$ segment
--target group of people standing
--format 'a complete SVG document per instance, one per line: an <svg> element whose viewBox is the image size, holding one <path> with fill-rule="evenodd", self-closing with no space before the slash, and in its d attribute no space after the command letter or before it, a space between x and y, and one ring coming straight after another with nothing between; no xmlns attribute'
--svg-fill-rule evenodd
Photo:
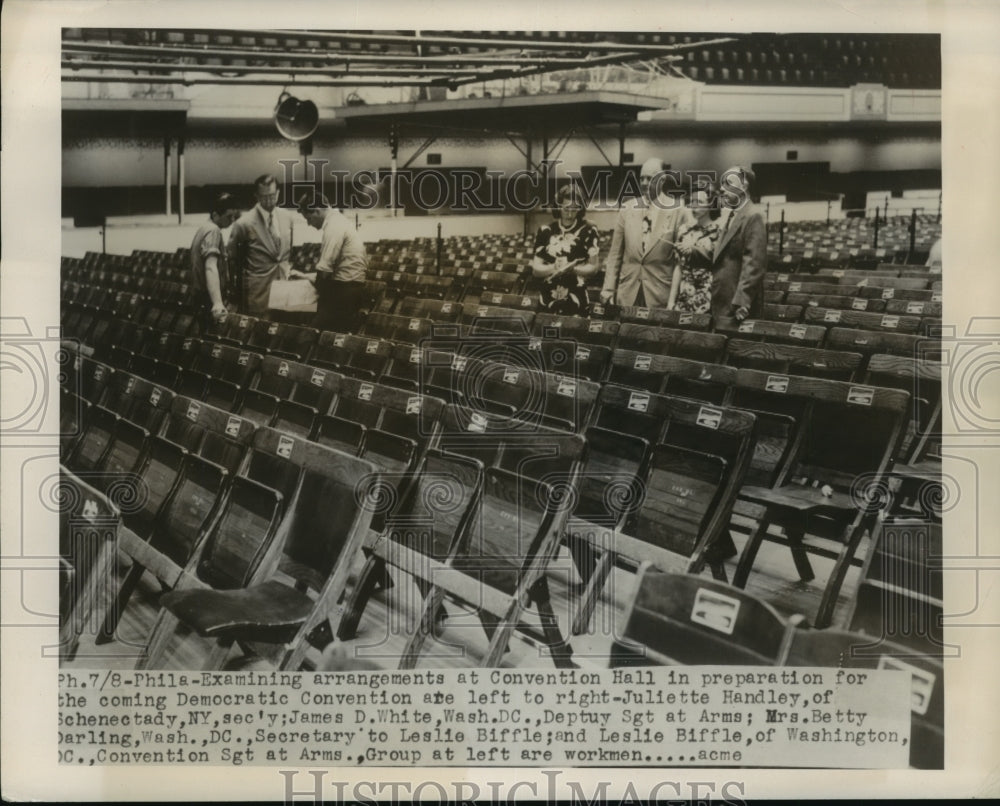
<svg viewBox="0 0 1000 806"><path fill-rule="evenodd" d="M254 182L256 204L248 212L241 212L232 194L224 193L215 198L208 220L198 230L191 244L192 283L202 292L206 318L218 321L234 309L256 316L268 314L273 281L295 279L313 284L316 295L316 312L312 325L320 329L340 329L354 317L362 304L367 261L365 247L353 224L320 195L306 192L298 201L298 211L308 224L322 232L320 255L313 271L302 272L292 268L290 261L295 215L289 210L278 206L280 195L277 179L272 175L261 175ZM222 231L231 226L228 243L224 243Z"/></svg>
<svg viewBox="0 0 1000 806"><path fill-rule="evenodd" d="M753 171L739 166L725 171L718 186L707 183L692 188L686 203L661 191L665 165L658 159L649 159L640 169L640 197L625 201L617 217L600 296L602 302L712 314L716 319L733 317L739 320L760 315L763 298L763 281L766 268L766 229L763 216L750 201ZM588 307L586 280L599 270L597 231L585 218L584 197L576 186L567 185L558 192L554 222L540 228L535 241L532 273L544 308L559 314L585 313Z"/></svg>
<svg viewBox="0 0 1000 806"><path fill-rule="evenodd" d="M623 203L616 220L599 299L619 305L669 309L741 319L760 315L766 262L766 232L763 217L749 199L754 173L740 166L725 172L719 185L703 184L692 189L686 202L662 192L663 161L651 158L640 168L640 196ZM206 320L223 320L231 308L259 317L268 314L273 281L297 279L315 286L316 314L311 325L319 329L348 330L362 305L367 262L364 244L351 222L320 195L309 192L297 200L298 210L308 224L322 232L320 255L313 271L301 272L290 265L294 218L292 211L278 206L280 194L276 177L264 174L254 181L256 205L243 213L231 193L216 197L208 220L199 228L191 244L192 281L203 297ZM545 310L563 315L588 313L587 280L599 271L597 229L586 220L585 199L577 186L570 184L559 189L553 222L539 229L534 246L531 284ZM221 231L232 226L227 244Z"/></svg>

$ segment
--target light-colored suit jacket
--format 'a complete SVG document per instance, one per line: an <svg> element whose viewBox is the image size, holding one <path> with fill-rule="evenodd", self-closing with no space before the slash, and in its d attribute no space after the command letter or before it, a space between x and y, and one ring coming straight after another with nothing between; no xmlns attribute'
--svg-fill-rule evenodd
<svg viewBox="0 0 1000 806"><path fill-rule="evenodd" d="M714 249L712 291L712 314L717 318L731 316L735 308L748 307L750 319L761 315L763 303L763 287L766 268L766 228L763 215L755 205L748 203L731 213L732 218L727 227L720 218L720 236Z"/></svg>
<svg viewBox="0 0 1000 806"><path fill-rule="evenodd" d="M606 264L603 291L612 293L614 303L626 306L634 306L640 287L643 291L646 306L665 308L668 303L673 275L679 256L674 247L679 233L695 223L694 215L679 201L661 195L656 203L644 204L637 199L631 199L623 203L615 224L609 255ZM648 213L651 220L651 228L643 251L643 218Z"/></svg>
<svg viewBox="0 0 1000 806"><path fill-rule="evenodd" d="M274 216L279 236L276 240L267 225L267 214L257 205L239 218L232 226L228 245L230 269L238 282L242 282L244 298L247 312L256 315L266 312L271 282L282 273L281 265L289 260L292 243L293 214L283 208L275 208Z"/></svg>

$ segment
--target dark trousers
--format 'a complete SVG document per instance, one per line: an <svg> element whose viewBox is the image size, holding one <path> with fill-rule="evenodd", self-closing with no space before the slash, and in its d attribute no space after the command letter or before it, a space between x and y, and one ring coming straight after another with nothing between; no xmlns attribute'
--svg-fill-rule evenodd
<svg viewBox="0 0 1000 806"><path fill-rule="evenodd" d="M358 329L358 313L364 303L364 282L345 282L333 280L332 274L319 272L315 284L317 295L317 311L311 326L321 330L352 333Z"/></svg>

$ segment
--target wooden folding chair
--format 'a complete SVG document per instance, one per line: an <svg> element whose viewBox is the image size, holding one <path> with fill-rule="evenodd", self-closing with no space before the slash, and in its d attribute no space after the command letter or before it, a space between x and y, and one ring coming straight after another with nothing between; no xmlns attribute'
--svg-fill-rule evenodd
<svg viewBox="0 0 1000 806"><path fill-rule="evenodd" d="M855 377L862 364L862 354L833 349L828 336L828 349L821 349L763 342L756 342L733 338L727 343L725 363L733 367L763 370L837 380L849 380Z"/></svg>
<svg viewBox="0 0 1000 806"><path fill-rule="evenodd" d="M739 496L763 509L758 524L751 533L739 561L733 584L744 587L762 540L775 540L789 546L800 578L807 581L815 577L807 557L808 551L835 561L820 601L814 623L821 627L829 625L845 575L866 530L872 527L880 507L887 506L889 494L886 476L904 432L910 397L907 392L790 375L783 377L773 393L809 400L800 424L796 449L779 474L773 487L745 486ZM806 532L818 530L833 534L837 548L806 542ZM781 539L767 533L770 524L783 526L785 537Z"/></svg>
<svg viewBox="0 0 1000 806"><path fill-rule="evenodd" d="M779 666L784 663L794 636L796 619L785 621L769 603L729 585L689 574L665 573L644 562L639 571L636 593L623 614L612 651L611 667L666 665L724 665Z"/></svg>
<svg viewBox="0 0 1000 806"><path fill-rule="evenodd" d="M233 531L217 531L186 568L185 583L160 600L167 612L151 641L147 665L154 666L162 655L163 638L180 622L217 643L203 665L208 669L222 668L235 643L245 653L269 659L279 669L300 669L311 645L325 646L331 635L329 621L345 588L352 562L358 556L376 504L373 498L380 479L374 464L270 429L256 434L255 449L284 458L301 469L301 481L274 533L258 530L250 536ZM188 579L208 577L209 585L186 584Z"/></svg>
<svg viewBox="0 0 1000 806"><path fill-rule="evenodd" d="M908 672L911 676L911 728L909 742L911 767L922 769L944 769L944 683L942 662L938 658L917 654L903 646L880 638L874 642L870 635L831 629L820 630L798 629L793 633L785 664L791 667L852 668L884 669Z"/></svg>

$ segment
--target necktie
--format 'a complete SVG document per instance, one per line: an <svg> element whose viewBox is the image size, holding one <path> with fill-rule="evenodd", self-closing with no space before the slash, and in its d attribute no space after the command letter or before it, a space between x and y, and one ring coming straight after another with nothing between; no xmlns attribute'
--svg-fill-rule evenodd
<svg viewBox="0 0 1000 806"><path fill-rule="evenodd" d="M268 222L268 226L273 238L275 242L280 244L280 237L274 217L274 213L272 210L269 214Z"/></svg>
<svg viewBox="0 0 1000 806"><path fill-rule="evenodd" d="M647 249L651 227L651 218L647 213L642 220L642 230L641 249L642 253L645 253Z"/></svg>

